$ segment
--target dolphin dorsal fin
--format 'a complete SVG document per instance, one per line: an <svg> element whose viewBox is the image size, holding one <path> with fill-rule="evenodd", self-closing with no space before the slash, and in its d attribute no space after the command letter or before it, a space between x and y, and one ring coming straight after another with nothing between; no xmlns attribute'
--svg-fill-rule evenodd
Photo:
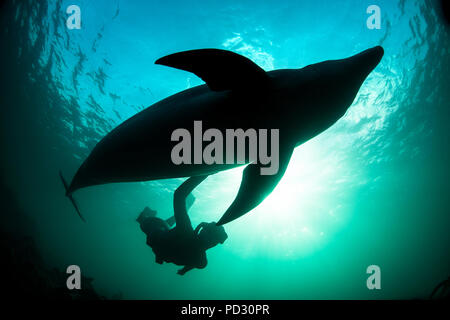
<svg viewBox="0 0 450 320"><path fill-rule="evenodd" d="M209 88L214 91L232 90L242 88L246 88L254 86L258 86L266 82L268 77L265 71L249 59L233 52L219 49L200 49L181 52L165 56L157 60L155 63L191 72L195 74L207 83Z"/></svg>

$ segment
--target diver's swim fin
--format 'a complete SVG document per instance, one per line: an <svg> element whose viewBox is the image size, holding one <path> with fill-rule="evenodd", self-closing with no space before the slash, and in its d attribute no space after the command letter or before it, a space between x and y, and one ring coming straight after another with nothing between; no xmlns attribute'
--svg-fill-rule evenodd
<svg viewBox="0 0 450 320"><path fill-rule="evenodd" d="M136 220L137 222L141 224L144 221L149 218L155 218L157 215L157 211L150 209L147 205L142 212L140 214Z"/></svg>
<svg viewBox="0 0 450 320"><path fill-rule="evenodd" d="M80 211L76 202L75 201L75 200L71 194L67 194L68 189L68 185L66 181L63 176L61 171L59 171L59 174L63 184L66 191L66 196L69 198L73 205L76 211L83 222L87 222L86 221L80 212Z"/></svg>

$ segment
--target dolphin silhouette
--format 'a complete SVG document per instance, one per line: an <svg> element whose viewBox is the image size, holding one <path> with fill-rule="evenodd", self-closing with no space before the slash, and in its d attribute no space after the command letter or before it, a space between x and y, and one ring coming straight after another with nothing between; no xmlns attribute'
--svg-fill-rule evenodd
<svg viewBox="0 0 450 320"><path fill-rule="evenodd" d="M279 171L273 175L260 175L261 164L251 163L245 168L237 196L217 224L222 225L243 215L259 205L276 186L286 170L294 148L323 132L341 118L352 103L366 77L379 63L384 53L383 47L377 46L345 59L325 61L298 69L282 69L266 72L247 58L232 52L218 49L202 49L175 53L159 59L154 63L192 72L207 83L183 91L168 97L143 110L122 123L106 135L95 147L76 173L69 186L61 175L66 191L79 215L83 219L72 196L72 192L85 187L116 182L143 181L211 174L241 165L239 164L174 164L171 159L171 151L174 145L170 136L175 129L192 127L193 121L202 120L204 128L216 128L223 132L227 128L279 128Z"/></svg>

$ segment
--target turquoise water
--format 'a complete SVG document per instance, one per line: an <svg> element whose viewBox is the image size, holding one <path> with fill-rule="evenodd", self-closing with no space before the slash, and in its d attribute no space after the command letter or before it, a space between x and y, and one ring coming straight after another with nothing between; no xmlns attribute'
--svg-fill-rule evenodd
<svg viewBox="0 0 450 320"><path fill-rule="evenodd" d="M120 291L126 299L388 299L427 297L436 284L450 275L449 196L449 30L441 20L434 1L375 1L381 10L381 29L368 29L366 8L374 1L194 1L54 1L11 1L2 13L2 174L5 182L15 193L19 206L30 217L29 228L46 263L63 269L72 264L79 265L84 275L94 278L93 286L108 298ZM183 179L98 186L77 191L75 196L88 223L81 222L66 197L58 176L59 168L70 178L98 141L114 127L144 108L172 94L203 83L196 75L154 64L155 59L171 53L198 48L222 48L244 55L266 70L301 67L324 60L344 58L375 45L382 45L386 51L383 60L365 82L350 109L333 127L296 149L284 177L276 189L256 210L225 226L229 237L225 243L208 251L208 268L179 276L175 265L158 265L135 219L145 205L157 210L161 217L171 217L173 192ZM193 192L197 200L189 212L194 225L204 221L217 221L232 201L238 190L242 167L211 176ZM66 26L66 7L76 3L81 9L81 30L69 30ZM381 267L381 290L368 290L366 268L374 264Z"/></svg>

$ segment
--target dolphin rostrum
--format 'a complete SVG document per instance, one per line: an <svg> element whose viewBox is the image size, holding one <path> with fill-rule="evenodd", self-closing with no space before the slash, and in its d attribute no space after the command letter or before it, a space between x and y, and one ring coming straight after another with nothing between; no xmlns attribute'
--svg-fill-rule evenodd
<svg viewBox="0 0 450 320"><path fill-rule="evenodd" d="M168 97L141 111L115 128L98 143L80 167L69 186L62 178L66 188L66 193L81 216L72 195L74 191L84 187L116 182L142 181L213 174L242 164L174 164L171 159L171 150L174 144L170 135L178 128L191 128L194 121L201 120L205 128L216 128L223 132L228 128L279 128L279 168L277 173L272 175L260 175L261 165L246 159L249 164L245 169L237 196L217 224L222 225L243 215L259 205L276 186L285 172L294 148L314 137L331 126L344 115L356 96L359 89L368 75L379 63L384 53L383 47L377 46L345 59L325 61L298 69L282 69L266 72L250 60L233 52L216 49L192 50L169 55L157 60L156 64L173 67L194 73L207 83L183 91Z"/></svg>

